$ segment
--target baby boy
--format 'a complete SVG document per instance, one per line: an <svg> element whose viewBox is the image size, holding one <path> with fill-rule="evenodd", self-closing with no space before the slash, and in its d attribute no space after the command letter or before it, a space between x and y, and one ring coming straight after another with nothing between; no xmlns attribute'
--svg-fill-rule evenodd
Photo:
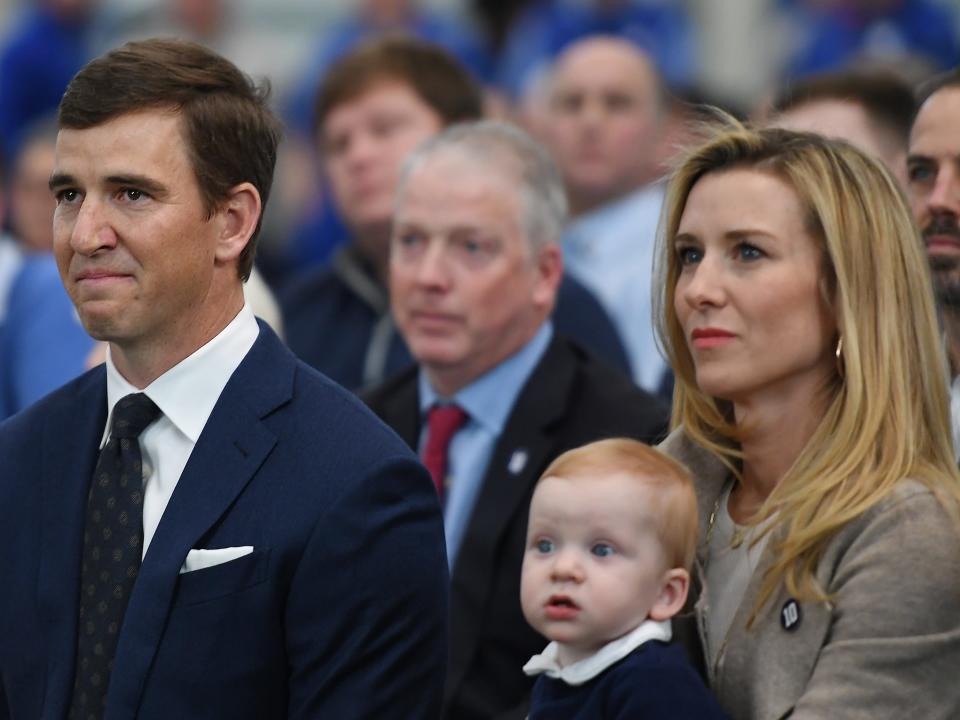
<svg viewBox="0 0 960 720"><path fill-rule="evenodd" d="M551 643L523 667L527 675L539 675L533 691L529 720L625 718L711 719L725 717L680 647L671 644L671 617L681 610L686 600L697 537L697 505L688 471L671 459L642 443L625 439L611 439L593 443L560 455L544 472L533 495L521 581L521 602L526 620Z"/></svg>

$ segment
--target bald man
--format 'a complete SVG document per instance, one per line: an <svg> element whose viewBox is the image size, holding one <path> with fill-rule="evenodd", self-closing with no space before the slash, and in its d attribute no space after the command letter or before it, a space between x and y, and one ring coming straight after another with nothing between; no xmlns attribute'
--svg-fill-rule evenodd
<svg viewBox="0 0 960 720"><path fill-rule="evenodd" d="M650 301L650 285L655 235L662 199L662 188L658 181L658 144L662 138L664 111L659 74L648 57L626 39L593 35L569 46L559 57L551 72L545 106L539 121L541 135L557 161L564 177L573 219L564 236L564 252L568 270L594 292L609 313L626 345L634 381L649 392L662 392L668 384L667 367L655 344Z"/></svg>

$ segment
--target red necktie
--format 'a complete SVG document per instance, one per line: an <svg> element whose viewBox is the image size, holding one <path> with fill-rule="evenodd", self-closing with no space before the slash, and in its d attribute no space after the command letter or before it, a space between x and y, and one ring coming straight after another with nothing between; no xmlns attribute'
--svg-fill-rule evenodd
<svg viewBox="0 0 960 720"><path fill-rule="evenodd" d="M423 455L424 464L432 476L439 495L442 500L444 493L444 484L448 463L448 449L452 438L468 419L467 413L458 405L435 405L428 411L428 424L427 439Z"/></svg>

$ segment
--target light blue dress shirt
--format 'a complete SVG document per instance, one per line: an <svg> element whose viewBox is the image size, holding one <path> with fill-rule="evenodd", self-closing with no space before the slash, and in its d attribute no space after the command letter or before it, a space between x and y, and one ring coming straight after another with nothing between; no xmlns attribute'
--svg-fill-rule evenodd
<svg viewBox="0 0 960 720"><path fill-rule="evenodd" d="M579 218L570 224L564 234L563 243L566 270L582 282L598 299L611 318L626 348L634 382L647 391L656 394L662 385L667 366L658 348L653 320L652 297L652 281L657 229L663 198L663 186L655 183Z"/></svg>
<svg viewBox="0 0 960 720"><path fill-rule="evenodd" d="M418 375L421 419L419 446L421 458L427 435L426 414L434 404L455 403L468 413L470 420L454 435L448 450L448 474L451 479L446 494L444 518L448 561L452 569L494 449L520 392L543 355L553 335L552 324L548 321L538 331L530 341L514 354L458 392L451 398L441 397L431 386L423 370Z"/></svg>

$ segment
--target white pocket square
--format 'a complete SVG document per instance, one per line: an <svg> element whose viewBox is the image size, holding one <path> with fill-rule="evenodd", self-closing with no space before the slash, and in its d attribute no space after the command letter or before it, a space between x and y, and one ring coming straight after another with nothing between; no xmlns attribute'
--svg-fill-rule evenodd
<svg viewBox="0 0 960 720"><path fill-rule="evenodd" d="M191 549L178 573L183 574L211 567L231 561L252 553L254 549L252 545L217 549Z"/></svg>

